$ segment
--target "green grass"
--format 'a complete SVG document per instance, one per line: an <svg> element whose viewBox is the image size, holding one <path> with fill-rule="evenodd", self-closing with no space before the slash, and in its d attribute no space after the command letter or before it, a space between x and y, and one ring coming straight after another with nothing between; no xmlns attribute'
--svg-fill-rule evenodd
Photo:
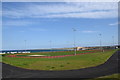
<svg viewBox="0 0 120 80"><path fill-rule="evenodd" d="M116 74L115 74L104 76L92 79L85 79L88 80L120 80L120 74L118 73Z"/></svg>
<svg viewBox="0 0 120 80"><path fill-rule="evenodd" d="M39 52L30 54L26 54L22 55L24 54L18 55L16 56L23 56L34 55L32 54L36 55L40 55L53 56L65 55L69 55L74 54L74 51L66 51L62 52L63 51L59 52L49 52L45 53ZM93 52L91 51L87 50L89 51L77 51L76 54L89 52Z"/></svg>
<svg viewBox="0 0 120 80"><path fill-rule="evenodd" d="M0 62L2 62L2 55L0 55Z"/></svg>
<svg viewBox="0 0 120 80"><path fill-rule="evenodd" d="M46 59L48 58L22 58L6 57L4 56L2 59L4 63L11 64L11 65L23 68L37 70L65 70L78 69L83 68L96 66L102 64L107 60L109 59L109 57L117 50L108 50L110 51L100 52L93 53L80 55L66 57L56 58ZM66 53L63 52L60 52L62 55ZM43 54L51 54L49 53L40 53ZM59 52L54 52L54 54L56 54Z"/></svg>
<svg viewBox="0 0 120 80"><path fill-rule="evenodd" d="M119 78L120 80L120 74L113 74L111 75L110 75L99 77L100 78Z"/></svg>

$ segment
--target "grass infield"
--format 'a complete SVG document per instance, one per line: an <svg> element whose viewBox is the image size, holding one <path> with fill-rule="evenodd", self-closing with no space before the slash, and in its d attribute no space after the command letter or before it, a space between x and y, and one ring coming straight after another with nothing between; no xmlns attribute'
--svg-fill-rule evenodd
<svg viewBox="0 0 120 80"><path fill-rule="evenodd" d="M65 57L55 58L50 58L52 59L48 58L25 58L9 57L3 56L2 58L2 62L13 65L14 66L15 66L28 69L37 70L69 70L78 69L90 67L96 66L102 64L110 58L110 56L117 50L107 50L104 52L96 51L95 53L87 54L72 56ZM50 52L48 53L31 53L34 54L48 55L57 56L55 55L60 55L73 54L73 52ZM87 51L81 51L81 53L85 53ZM80 51L76 52L79 53L80 53ZM87 52L89 52L88 50Z"/></svg>

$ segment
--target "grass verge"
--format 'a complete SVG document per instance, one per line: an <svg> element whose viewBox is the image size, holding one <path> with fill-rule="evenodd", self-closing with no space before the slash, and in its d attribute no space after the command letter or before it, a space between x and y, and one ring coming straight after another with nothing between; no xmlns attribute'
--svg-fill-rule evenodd
<svg viewBox="0 0 120 80"><path fill-rule="evenodd" d="M85 79L88 80L120 80L120 74L118 73L110 75L109 75L96 78L92 79Z"/></svg>

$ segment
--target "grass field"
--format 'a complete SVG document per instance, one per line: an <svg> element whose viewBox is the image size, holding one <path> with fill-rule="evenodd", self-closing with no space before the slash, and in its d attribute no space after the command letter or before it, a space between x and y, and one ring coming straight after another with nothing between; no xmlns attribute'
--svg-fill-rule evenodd
<svg viewBox="0 0 120 80"><path fill-rule="evenodd" d="M72 56L67 57L55 58L48 59L46 58L23 58L7 57L2 57L2 60L4 63L11 64L11 65L23 68L37 70L66 70L77 69L89 67L96 66L102 64L107 60L109 59L109 57L117 50L110 50L108 51L102 52L98 52L87 54ZM54 55L58 54L57 55L69 54L69 52L65 53L67 52L60 52L60 54L57 53L59 52L55 52L51 53L39 53L41 54ZM79 53L81 52L76 52ZM38 54L37 52L36 54Z"/></svg>
<svg viewBox="0 0 120 80"><path fill-rule="evenodd" d="M120 80L120 74L118 73L110 75L109 75L96 78L92 79L85 79L88 80Z"/></svg>
<svg viewBox="0 0 120 80"><path fill-rule="evenodd" d="M2 55L0 55L0 62L2 62Z"/></svg>
<svg viewBox="0 0 120 80"><path fill-rule="evenodd" d="M120 80L120 74L113 74L111 75L110 75L99 77L100 78L119 78Z"/></svg>
<svg viewBox="0 0 120 80"><path fill-rule="evenodd" d="M23 56L34 55L32 54L36 55L40 55L53 56L65 55L69 55L74 54L74 51L66 51L62 52L63 51L59 52L46 52L48 53L40 52L28 54L26 54L22 55L24 54L18 55L16 56ZM92 52L94 51L88 51L90 50L86 51L77 51L76 54L83 53Z"/></svg>

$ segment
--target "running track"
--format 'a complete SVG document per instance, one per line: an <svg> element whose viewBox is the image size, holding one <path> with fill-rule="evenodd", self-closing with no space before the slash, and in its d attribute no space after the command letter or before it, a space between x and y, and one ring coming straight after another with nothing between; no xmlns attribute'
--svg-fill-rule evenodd
<svg viewBox="0 0 120 80"><path fill-rule="evenodd" d="M118 66L118 63L120 55L120 51L118 51L112 55L104 64L99 65L95 67L91 67L87 68L74 70L58 71L50 71L34 70L29 70L16 67L9 65L10 64L1 63L2 65L2 77L5 78L94 78L98 77L112 74L117 73L119 73L118 69L120 69L120 66Z"/></svg>

